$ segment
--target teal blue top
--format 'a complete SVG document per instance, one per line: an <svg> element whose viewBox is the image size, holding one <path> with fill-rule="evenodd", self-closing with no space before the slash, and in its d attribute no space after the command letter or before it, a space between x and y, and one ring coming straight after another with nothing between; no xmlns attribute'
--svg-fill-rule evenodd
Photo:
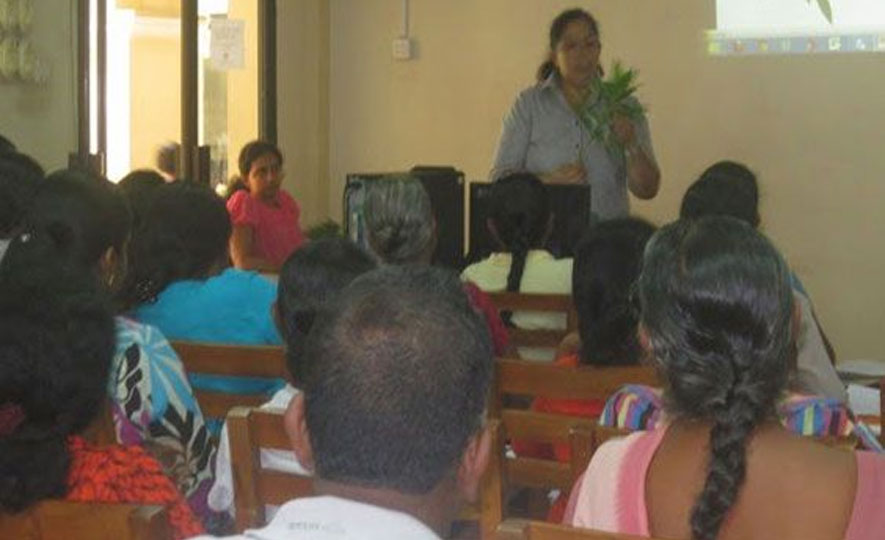
<svg viewBox="0 0 885 540"><path fill-rule="evenodd" d="M276 297L277 285L255 272L229 268L218 275L204 280L181 280L168 285L158 296L155 302L141 304L133 314L140 322L157 327L168 339L175 340L243 345L281 345L282 341L272 319L272 307ZM198 374L188 374L194 389L232 393L266 393L270 395L286 384L280 379L232 377Z"/></svg>

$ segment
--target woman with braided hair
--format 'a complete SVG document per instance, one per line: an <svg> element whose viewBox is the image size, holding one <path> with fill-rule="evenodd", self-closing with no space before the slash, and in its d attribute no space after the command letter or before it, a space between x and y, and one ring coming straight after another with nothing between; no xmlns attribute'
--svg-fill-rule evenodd
<svg viewBox="0 0 885 540"><path fill-rule="evenodd" d="M565 520L577 526L641 535L694 540L768 538L809 540L843 538L854 540L881 538L885 528L885 516L880 510L885 500L885 459L867 452L846 452L791 433L776 420L776 405L784 394L796 356L796 335L799 322L787 266L771 243L747 224L724 216L672 223L659 231L648 244L637 288L640 309L640 340L660 372L669 422L653 431L637 433L602 445L573 492Z"/></svg>
<svg viewBox="0 0 885 540"><path fill-rule="evenodd" d="M486 225L499 250L483 260L467 267L462 274L462 278L476 283L484 292L510 291L515 292L557 294L570 294L572 281L572 258L554 259L553 255L543 248L551 231L552 221L546 188L537 176L527 173L515 173L496 181L493 185L489 199L489 215ZM562 329L566 327L565 314L524 313L520 312L505 316L505 324L528 329ZM523 349L519 351L521 356L533 359L552 359L553 351Z"/></svg>

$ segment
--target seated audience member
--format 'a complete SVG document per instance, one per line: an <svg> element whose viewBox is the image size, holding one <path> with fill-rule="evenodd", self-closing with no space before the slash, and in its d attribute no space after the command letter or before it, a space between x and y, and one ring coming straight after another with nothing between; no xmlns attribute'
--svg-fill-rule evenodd
<svg viewBox="0 0 885 540"><path fill-rule="evenodd" d="M17 235L0 261L0 487L0 513L18 513L45 499L57 499L87 503L125 503L166 505L175 537L184 538L203 532L203 528L158 462L139 446L97 446L84 439L85 429L98 419L106 399L108 376L115 347L114 321L109 302L91 270L74 263L60 264L59 255L72 239L60 230L50 232L28 230Z"/></svg>
<svg viewBox="0 0 885 540"><path fill-rule="evenodd" d="M555 364L564 368L576 368L582 365L603 366L619 366L640 364L641 351L636 334L638 316L632 306L631 297L635 281L639 274L644 247L656 228L639 218L621 218L595 224L576 246L572 279L573 300L578 314L579 352L566 354L556 359ZM557 399L537 397L530 408L540 412L595 418L599 416L605 404L605 399ZM517 440L512 442L514 450L518 455L569 462L571 455L569 444L550 445ZM548 520L558 522L562 520L567 499L567 494L555 500L548 514Z"/></svg>
<svg viewBox="0 0 885 540"><path fill-rule="evenodd" d="M755 228L760 226L758 183L755 174L742 164L729 161L721 161L708 168L695 183L690 186L684 196L680 211L680 218L696 218L709 215L726 215L745 221ZM816 318L812 304L799 279L791 271L791 281L802 315L801 326L798 338L798 380L797 389L801 392L831 397L847 404L847 393L834 368L835 354Z"/></svg>
<svg viewBox="0 0 885 540"><path fill-rule="evenodd" d="M132 307L132 314L139 321L157 328L170 340L246 345L281 345L282 341L273 321L272 308L277 292L276 284L257 273L228 267L228 245L232 227L223 200L207 187L187 182L178 182L159 187L144 222L131 241L129 252L131 256L129 278L123 295ZM221 392L273 394L286 384L282 379L188 374L194 388Z"/></svg>
<svg viewBox="0 0 885 540"><path fill-rule="evenodd" d="M212 480L211 464L215 449L209 438L204 419L180 361L162 334L155 328L118 315L115 319L116 331L116 350L112 362L108 387L118 442L128 445L142 445L158 459L200 517L210 516L205 500ZM129 235L131 219L125 198L116 186L105 180L74 171L59 171L49 176L41 186L25 222L36 229L52 231L65 239L58 253L60 259L71 260L92 269L110 292L115 292L125 279L125 246Z"/></svg>
<svg viewBox="0 0 885 540"><path fill-rule="evenodd" d="M489 200L489 217L486 224L492 239L499 250L484 260L469 266L462 271L462 278L474 283L485 292L509 291L514 292L567 294L571 293L572 273L572 258L556 260L544 247L552 230L553 217L550 212L546 188L536 176L528 173L516 173L503 178L493 184ZM524 329L564 329L566 325L565 315L527 312L518 312L511 315L505 314L505 322ZM536 360L552 359L553 350L520 348L520 356Z"/></svg>
<svg viewBox="0 0 885 540"><path fill-rule="evenodd" d="M295 386L300 386L303 364L312 360L304 356L303 349L312 324L320 309L358 276L375 268L376 264L369 254L345 238L329 238L314 241L297 250L284 264L280 272L276 309L280 328L285 340L288 367L295 385L287 385L276 393L262 408L275 409L285 409L298 391ZM208 496L209 507L218 512L233 512L235 492L231 468L229 443L226 427L222 431L218 452L216 456L215 481ZM261 453L261 462L263 467L299 474L308 474L291 451L264 449Z"/></svg>
<svg viewBox="0 0 885 540"><path fill-rule="evenodd" d="M455 273L426 266L393 266L375 270L356 279L314 322L305 349L305 358L323 360L303 363L302 394L297 395L287 410L285 424L298 459L315 472L315 496L287 502L266 527L237 538L294 539L336 538L340 539L379 538L437 539L447 537L462 500L474 500L490 454L491 435L482 423L492 369L492 350L486 326L471 305Z"/></svg>
<svg viewBox="0 0 885 540"><path fill-rule="evenodd" d="M647 349L665 383L664 401L670 421L654 430L608 441L597 450L585 474L573 490L566 521L572 525L621 533L666 538L721 539L740 538L817 539L846 538L854 540L880 538L885 526L884 501L885 459L873 453L844 451L790 433L776 419L776 407L786 388L795 357L798 315L788 267L774 247L748 224L723 216L680 221L662 228L648 244L637 288L640 307L640 343Z"/></svg>
<svg viewBox="0 0 885 540"><path fill-rule="evenodd" d="M367 192L363 211L365 220L367 240L370 247L383 263L392 265L413 264L430 265L437 243L437 227L429 196L420 181L409 175L371 184ZM472 282L466 281L464 286L474 306L484 314L492 336L495 354L500 356L509 351L509 337L497 309L486 294Z"/></svg>
<svg viewBox="0 0 885 540"><path fill-rule="evenodd" d="M283 157L281 152L274 144L264 141L252 141L243 147L239 156L240 178L226 204L233 224L233 232L230 243L233 262L236 268L276 272L291 253L295 251L305 240L300 227L300 209L298 203L285 191L281 189Z"/></svg>
<svg viewBox="0 0 885 540"><path fill-rule="evenodd" d="M163 177L155 171L148 169L139 169L131 172L122 178L117 185L127 198L133 218L133 233L136 234L148 214L159 187L165 185Z"/></svg>
<svg viewBox="0 0 885 540"><path fill-rule="evenodd" d="M567 368L575 368L581 365L602 366L638 365L642 354L636 334L638 316L634 310L631 297L635 281L639 275L645 245L655 230L654 226L639 218L623 218L596 223L576 247L572 283L573 299L578 316L578 331L580 342L578 352L559 356L555 364ZM540 397L533 402L533 409L544 412L592 417L600 416L606 400L565 400ZM561 460L568 461L568 450L566 446Z"/></svg>
<svg viewBox="0 0 885 540"><path fill-rule="evenodd" d="M272 318L272 305L277 293L276 284L257 273L228 267L228 243L231 231L231 224L222 199L207 187L184 182L160 187L141 230L132 239L131 280L133 287L129 294L134 303L134 314L138 320L157 327L170 339L252 345L274 345L283 343Z"/></svg>
<svg viewBox="0 0 885 540"><path fill-rule="evenodd" d="M156 167L159 174L164 181L170 183L174 182L181 176L178 172L179 167L180 149L180 145L176 142L169 141L158 148L156 156Z"/></svg>

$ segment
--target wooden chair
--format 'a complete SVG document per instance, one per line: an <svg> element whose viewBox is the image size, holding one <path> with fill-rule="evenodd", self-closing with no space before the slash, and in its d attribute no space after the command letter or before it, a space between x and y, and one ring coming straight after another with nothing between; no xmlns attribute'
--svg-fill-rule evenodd
<svg viewBox="0 0 885 540"><path fill-rule="evenodd" d="M0 537L11 539L46 540L165 540L173 537L166 510L160 506L124 504L77 503L64 501L48 500L17 514L0 513Z"/></svg>
<svg viewBox="0 0 885 540"><path fill-rule="evenodd" d="M510 359L497 359L495 365L495 376L493 382L493 391L490 408L492 416L498 416L505 395L540 396L559 399L605 399L625 384L643 384L651 386L660 386L653 368L646 366L597 367L589 366L570 369L550 364Z"/></svg>
<svg viewBox="0 0 885 540"><path fill-rule="evenodd" d="M567 334L577 329L577 314L570 295L560 294L543 294L508 292L495 292L488 295L499 311L525 311L559 313L566 314L566 329L530 329L508 328L511 343L517 347L556 348Z"/></svg>
<svg viewBox="0 0 885 540"><path fill-rule="evenodd" d="M250 527L259 527L265 525L265 505L280 505L294 498L309 496L313 493L313 478L261 468L260 450L264 448L283 450L292 450L291 444L284 430L282 412L244 407L235 407L226 415L230 444L230 454L234 485L236 517L236 530L241 532Z"/></svg>
<svg viewBox="0 0 885 540"><path fill-rule="evenodd" d="M194 373L227 376L279 378L288 380L290 376L287 368L284 348L276 346L245 346L173 341L171 345L180 358L187 373ZM195 390L195 396L205 417L224 418L230 409L237 406L259 406L269 399L265 394L233 394L199 390Z"/></svg>
<svg viewBox="0 0 885 540"><path fill-rule="evenodd" d="M500 540L656 540L652 538L575 528L561 525L535 521L518 520L514 519L502 522L496 532L495 539Z"/></svg>
<svg viewBox="0 0 885 540"><path fill-rule="evenodd" d="M510 489L517 486L536 488L570 490L578 476L585 470L596 444L594 437L596 419L543 413L507 408L504 400L508 395L535 396L562 399L604 399L626 383L634 383L656 385L658 380L650 367L585 368L569 369L549 364L499 358L495 363L495 371L490 399L490 418L498 420L500 425L496 434L496 449L488 475L494 476L496 470L500 472L498 478L491 478L484 483L479 521L481 537L485 540L493 538L498 525L505 516ZM514 459L503 457L507 440L523 440L541 443L570 445L571 458L569 463L518 456Z"/></svg>
<svg viewBox="0 0 885 540"><path fill-rule="evenodd" d="M593 421L588 419L518 410L503 410L500 419L492 419L492 454L489 467L483 480L479 512L480 536L483 540L494 539L498 525L504 519L510 495L514 488L558 489L568 492L587 466L591 454ZM552 444L568 444L571 451L571 461L567 463L522 456L511 458L505 456L507 441L517 439Z"/></svg>

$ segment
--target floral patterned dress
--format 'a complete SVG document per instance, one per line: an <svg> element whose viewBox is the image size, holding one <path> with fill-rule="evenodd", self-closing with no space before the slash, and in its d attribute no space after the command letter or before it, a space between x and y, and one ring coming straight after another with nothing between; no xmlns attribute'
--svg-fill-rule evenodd
<svg viewBox="0 0 885 540"><path fill-rule="evenodd" d="M194 512L205 520L211 516L206 500L213 478L212 465L215 449L181 362L166 339L156 328L119 316L116 320L117 332L117 346L108 383L117 440L123 445L142 445L161 465L187 499Z"/></svg>

